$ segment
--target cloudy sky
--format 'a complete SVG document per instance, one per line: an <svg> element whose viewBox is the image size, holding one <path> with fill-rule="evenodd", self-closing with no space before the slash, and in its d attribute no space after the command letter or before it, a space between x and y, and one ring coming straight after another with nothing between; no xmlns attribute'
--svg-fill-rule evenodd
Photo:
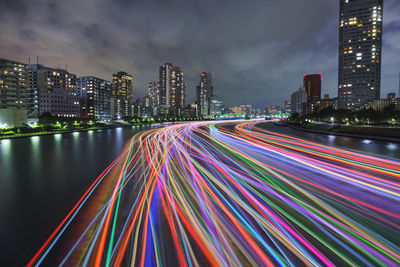
<svg viewBox="0 0 400 267"><path fill-rule="evenodd" d="M64 67L67 63L69 71L78 75L91 75L110 80L112 73L123 70L134 75L134 98L145 95L147 83L158 79L158 67L166 61L183 67L187 84L188 102L194 99L196 86L201 71L213 72L215 94L221 96L227 105L252 104L260 109L267 104L280 104L302 85L303 73L323 73L323 92L337 96L337 56L339 0L262 0L258 1L216 0L191 1L187 0L63 0L0 0L0 57L26 62L39 56L41 64L53 67ZM385 0L384 11L383 63L382 70L382 96L391 91L398 93L400 62L400 0Z"/></svg>

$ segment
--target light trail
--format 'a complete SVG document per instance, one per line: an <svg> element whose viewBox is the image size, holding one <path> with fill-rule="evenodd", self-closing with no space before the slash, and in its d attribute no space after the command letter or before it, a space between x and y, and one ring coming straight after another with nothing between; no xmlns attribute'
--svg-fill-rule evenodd
<svg viewBox="0 0 400 267"><path fill-rule="evenodd" d="M400 161L323 145L307 140L264 129L261 121L243 121L196 122L174 125L164 128L149 130L134 136L118 159L103 172L27 265L36 266L42 264L113 266L241 266L285 266L308 265L321 266L400 265Z"/></svg>

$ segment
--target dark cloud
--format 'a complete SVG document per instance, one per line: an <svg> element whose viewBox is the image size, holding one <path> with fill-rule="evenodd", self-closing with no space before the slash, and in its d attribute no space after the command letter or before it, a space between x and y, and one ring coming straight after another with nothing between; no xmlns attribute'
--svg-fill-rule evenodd
<svg viewBox="0 0 400 267"><path fill-rule="evenodd" d="M260 108L266 104L280 104L301 85L303 73L323 73L323 91L335 96L337 84L338 1L320 0L243 1L231 0L212 1L156 0L139 1L125 0L72 0L66 1L24 0L8 1L0 0L0 56L26 62L28 57L40 57L42 63L52 66L69 66L69 70L80 75L94 75L110 80L113 73L122 69L133 74L135 81L134 95L138 97L144 95L147 82L158 79L158 66L165 62L171 62L184 68L189 101L193 99L200 71L213 72L215 92L222 97L228 105L252 104ZM382 95L396 88L400 66L399 47L400 3L396 0L386 0L384 11L384 36L382 84Z"/></svg>

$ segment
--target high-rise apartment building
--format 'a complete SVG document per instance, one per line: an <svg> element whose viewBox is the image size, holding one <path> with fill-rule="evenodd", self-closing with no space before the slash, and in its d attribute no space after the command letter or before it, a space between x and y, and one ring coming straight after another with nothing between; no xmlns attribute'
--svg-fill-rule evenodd
<svg viewBox="0 0 400 267"><path fill-rule="evenodd" d="M5 59L0 59L0 126L4 125L11 126L22 126L22 124L27 122L27 115L31 105L28 82L29 83L28 76L29 70L26 64Z"/></svg>
<svg viewBox="0 0 400 267"><path fill-rule="evenodd" d="M213 94L212 78L212 74L208 72L201 72L200 75L200 79L199 84L196 89L197 97L197 103L199 111L200 116L205 117L210 115L210 98Z"/></svg>
<svg viewBox="0 0 400 267"><path fill-rule="evenodd" d="M185 109L185 117L188 118L196 118L198 117L198 113L197 110L198 112L197 104L193 102L193 103L187 105Z"/></svg>
<svg viewBox="0 0 400 267"><path fill-rule="evenodd" d="M159 69L159 87L161 99L161 112L163 115L174 116L183 116L185 111L186 86L183 75L183 70L179 66L175 66L170 63L166 63L161 65Z"/></svg>
<svg viewBox="0 0 400 267"><path fill-rule="evenodd" d="M170 93L171 81L170 83L171 77L171 72L172 64L170 63L165 63L159 67L159 86L161 101L161 108L164 110L168 110L170 107Z"/></svg>
<svg viewBox="0 0 400 267"><path fill-rule="evenodd" d="M131 75L129 75L125 72L120 71L116 74L113 74L112 79L112 94L113 96L122 97L131 101L133 100L132 97L133 93L132 88L132 82L133 80Z"/></svg>
<svg viewBox="0 0 400 267"><path fill-rule="evenodd" d="M81 99L81 118L102 121L109 121L111 117L110 116L110 103L111 99L112 83L108 81L96 77L90 76L85 76L77 78L77 88L78 94Z"/></svg>
<svg viewBox="0 0 400 267"><path fill-rule="evenodd" d="M57 68L58 69L51 68L38 64L32 64L30 67L30 83L31 90L36 97L37 94L38 104L38 115L40 116L44 113L48 113L53 116L69 118L80 118L80 98L77 92L76 79L76 75L70 73L66 70Z"/></svg>
<svg viewBox="0 0 400 267"><path fill-rule="evenodd" d="M131 116L131 112L133 100L132 95L133 97L133 80L132 76L127 74L126 72L121 71L112 75L112 96L110 108L111 112L111 119L116 120L122 119Z"/></svg>
<svg viewBox="0 0 400 267"><path fill-rule="evenodd" d="M151 82L149 83L148 84L148 95L150 99L150 106L152 109L152 116L158 116L159 114L161 104L162 96L161 97L159 82Z"/></svg>
<svg viewBox="0 0 400 267"><path fill-rule="evenodd" d="M176 116L184 116L185 103L186 91L186 85L183 78L183 71L181 68L177 66L173 66L171 73L171 88L170 97L171 115Z"/></svg>
<svg viewBox="0 0 400 267"><path fill-rule="evenodd" d="M340 0L339 37L339 68L338 91L338 104L339 108L354 109L380 97L381 69L382 39L383 0Z"/></svg>
<svg viewBox="0 0 400 267"><path fill-rule="evenodd" d="M222 99L217 96L213 95L209 97L210 107L210 113L209 115L213 118L215 118L222 115L223 108L223 104Z"/></svg>
<svg viewBox="0 0 400 267"><path fill-rule="evenodd" d="M307 101L309 102L313 102L315 103L320 100L321 96L321 84L322 78L321 74L305 74L303 80L303 87L305 90L307 94Z"/></svg>
<svg viewBox="0 0 400 267"><path fill-rule="evenodd" d="M304 88L300 88L299 90L292 93L291 98L291 112L294 113L301 113L302 105L307 102L307 94Z"/></svg>

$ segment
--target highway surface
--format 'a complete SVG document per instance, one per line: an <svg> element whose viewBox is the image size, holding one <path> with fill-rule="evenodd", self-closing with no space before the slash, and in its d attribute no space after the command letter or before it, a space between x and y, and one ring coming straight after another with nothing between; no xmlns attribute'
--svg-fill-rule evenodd
<svg viewBox="0 0 400 267"><path fill-rule="evenodd" d="M267 129L264 121L242 121L193 122L144 131L134 136L126 146L124 152L99 176L57 228L29 262L30 266L41 265L152 266L347 266L400 265L400 164L398 160L328 146Z"/></svg>

